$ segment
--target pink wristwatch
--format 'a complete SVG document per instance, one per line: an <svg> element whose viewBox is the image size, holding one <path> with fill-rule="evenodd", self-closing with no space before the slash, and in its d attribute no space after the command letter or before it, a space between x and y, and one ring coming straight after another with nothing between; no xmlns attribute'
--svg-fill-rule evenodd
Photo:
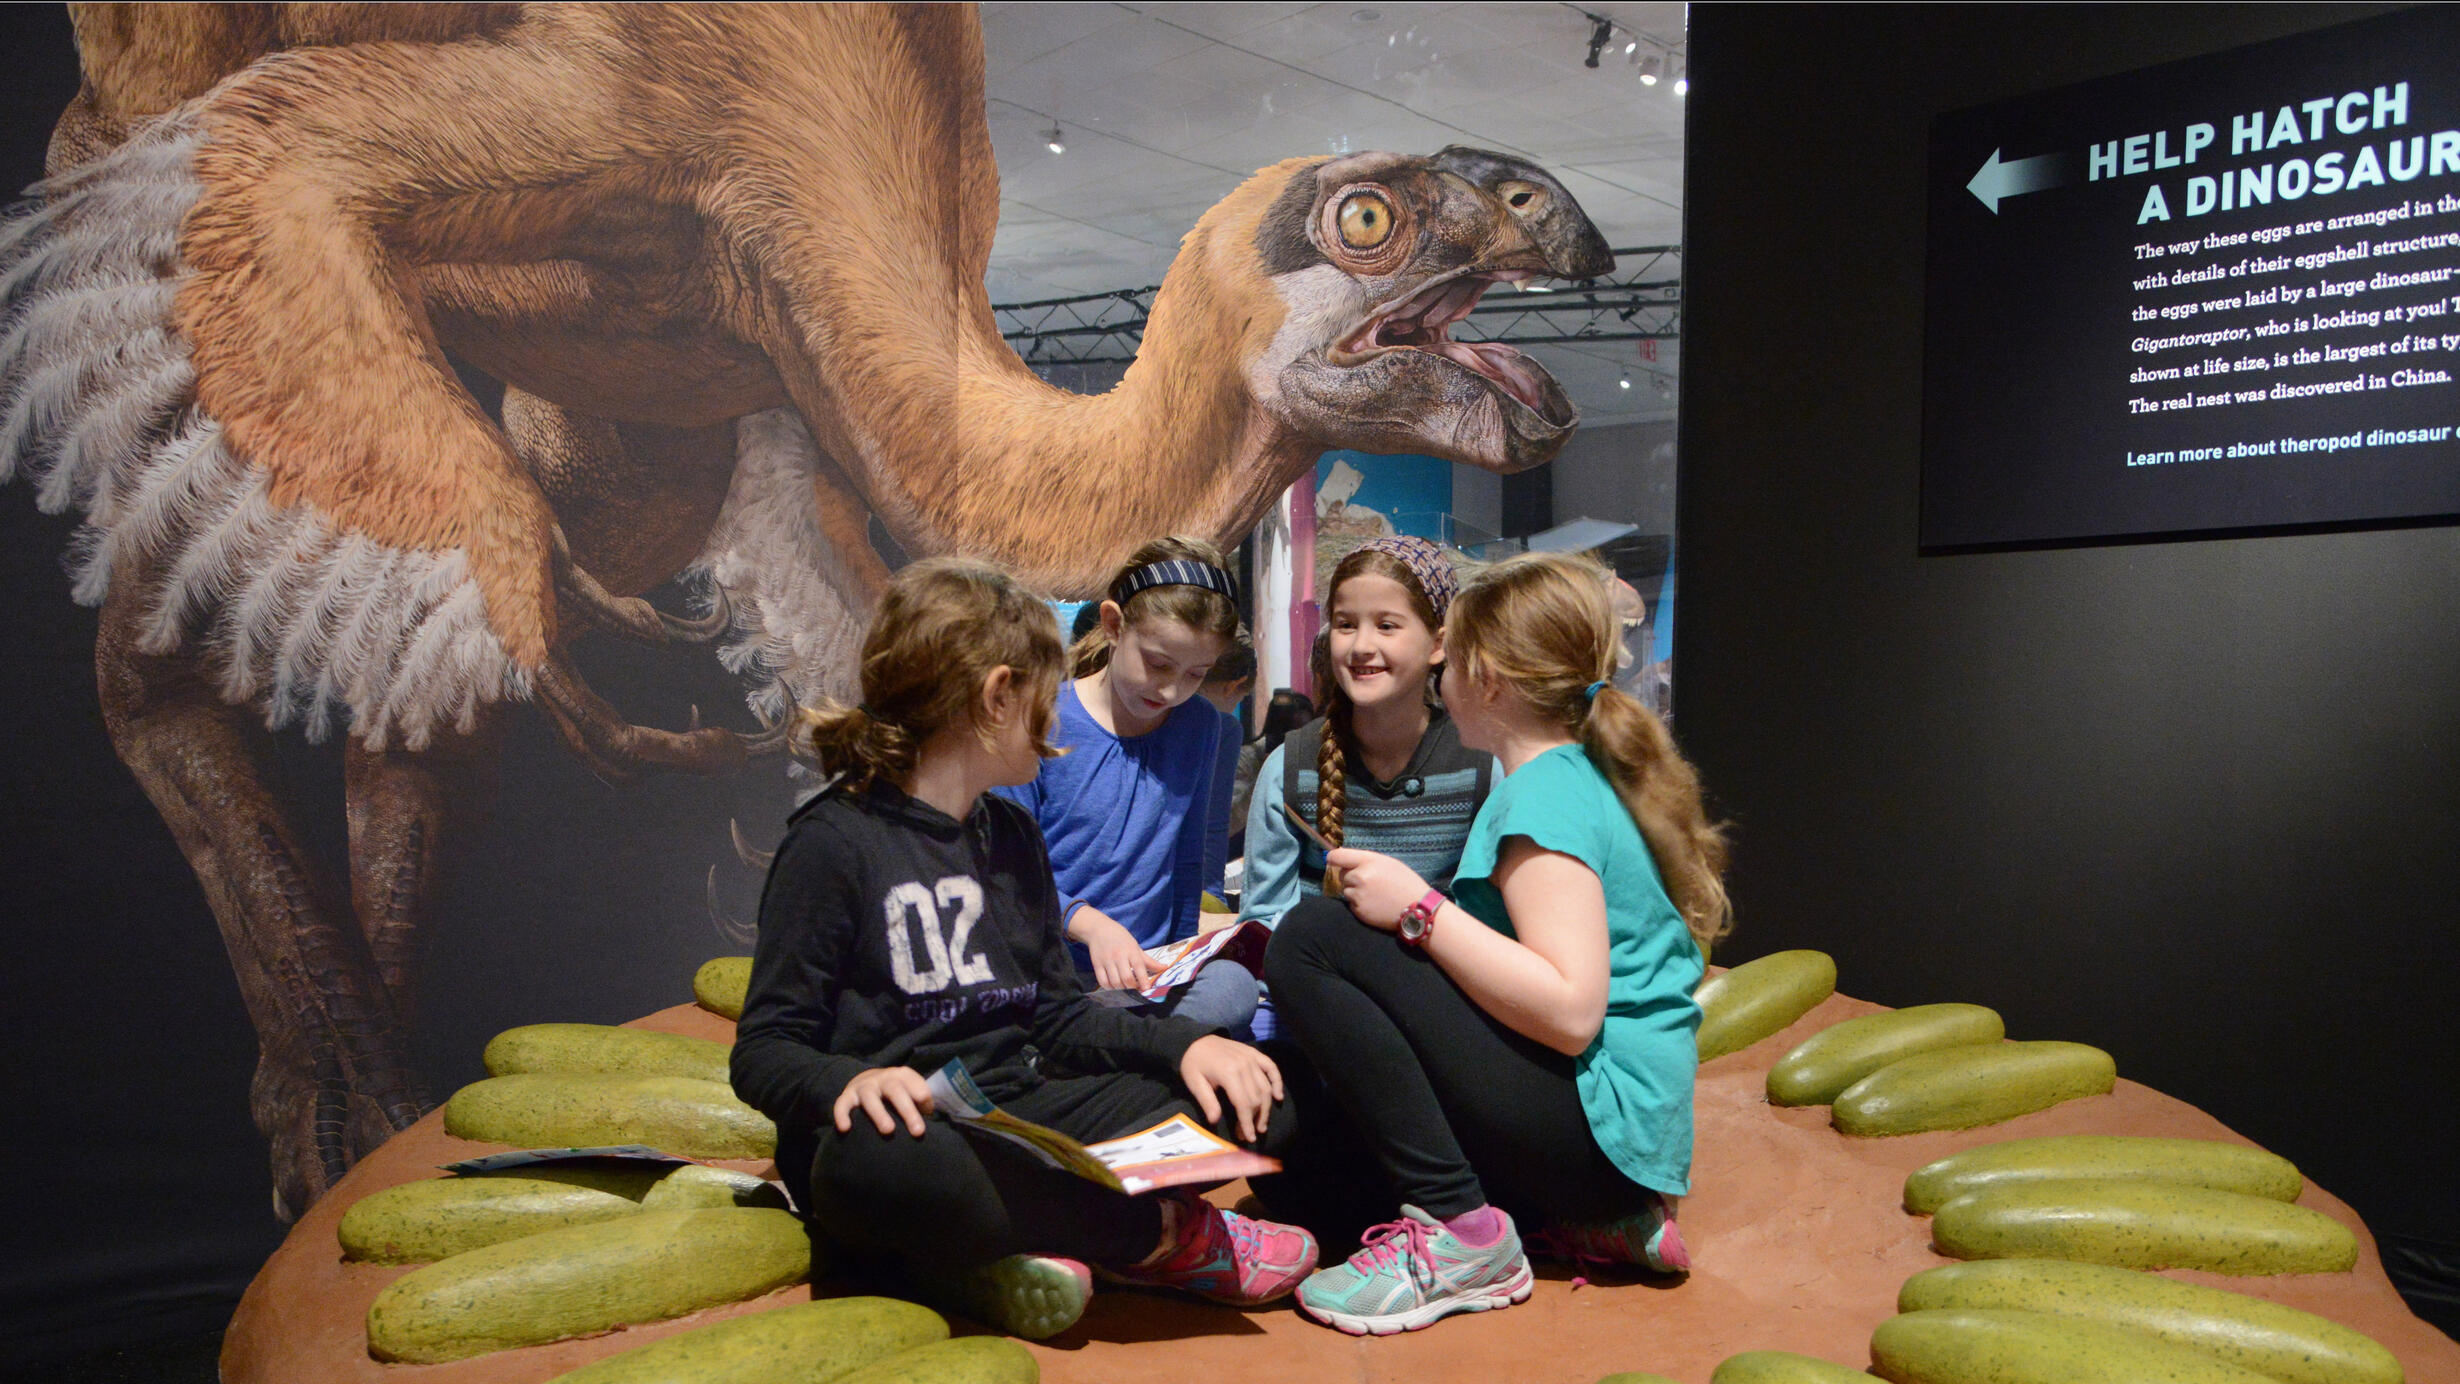
<svg viewBox="0 0 2460 1384"><path fill-rule="evenodd" d="M1432 932L1436 916L1448 900L1439 890L1430 887L1423 897L1404 909L1397 926L1397 935L1406 944L1423 947Z"/></svg>

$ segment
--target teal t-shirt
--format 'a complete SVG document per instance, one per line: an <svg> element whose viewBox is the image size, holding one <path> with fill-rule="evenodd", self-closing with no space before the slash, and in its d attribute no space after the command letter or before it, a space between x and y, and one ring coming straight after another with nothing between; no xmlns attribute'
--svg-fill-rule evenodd
<svg viewBox="0 0 2460 1384"><path fill-rule="evenodd" d="M1576 1086L1594 1138L1618 1169L1641 1185L1669 1195L1687 1194L1693 1142L1693 1103L1700 1011L1691 996L1705 974L1701 954L1663 884L1646 842L1607 779L1579 744L1546 750L1498 783L1473 823L1456 875L1456 899L1465 909L1507 936L1516 936L1492 878L1504 840L1516 836L1582 861L1600 878L1607 907L1609 976L1606 1013L1599 1033L1576 1061Z"/></svg>

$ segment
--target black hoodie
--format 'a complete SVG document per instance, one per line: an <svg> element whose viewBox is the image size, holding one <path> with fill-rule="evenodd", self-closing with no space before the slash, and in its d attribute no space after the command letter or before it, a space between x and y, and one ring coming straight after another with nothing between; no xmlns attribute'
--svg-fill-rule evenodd
<svg viewBox="0 0 2460 1384"><path fill-rule="evenodd" d="M730 1064L733 1085L743 1099L779 1125L779 1171L800 1194L821 1129L848 1081L867 1068L904 1064L925 1075L960 1057L984 1094L999 1102L1038 1085L1037 1054L1077 1065L1147 1068L1173 1079L1186 1048L1213 1030L1190 1021L1106 1007L1086 999L1070 959L1043 841L1029 813L1011 801L985 793L962 824L882 780L861 792L833 785L794 814L764 886L752 977Z"/></svg>

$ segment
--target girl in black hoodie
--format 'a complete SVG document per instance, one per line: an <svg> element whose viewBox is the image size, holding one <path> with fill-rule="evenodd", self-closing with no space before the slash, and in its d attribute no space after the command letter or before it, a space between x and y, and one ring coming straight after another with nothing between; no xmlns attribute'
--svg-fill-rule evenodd
<svg viewBox="0 0 2460 1384"><path fill-rule="evenodd" d="M764 891L753 975L731 1062L736 1091L779 1125L778 1165L790 1191L831 1240L895 1260L930 1293L999 1328L1036 1339L1066 1329L1084 1310L1095 1267L1117 1282L1184 1289L1218 1301L1248 1306L1286 1295L1314 1266L1317 1245L1305 1231L1219 1211L1189 1192L1131 1199L1045 1166L1005 1141L969 1133L935 1112L925 1076L958 1057L984 1094L1014 1114L1091 1142L1131 1133L1185 1110L1248 1147L1275 1152L1293 1133L1279 1072L1265 1055L1190 1021L1098 1006L1084 996L1068 953L1044 845L1026 810L984 789L1032 781L1042 761L1063 654L1050 611L992 566L935 559L906 567L893 582L862 647L862 704L804 713L813 749L831 781L792 817ZM1043 1059L1088 1075L1046 1079Z"/></svg>

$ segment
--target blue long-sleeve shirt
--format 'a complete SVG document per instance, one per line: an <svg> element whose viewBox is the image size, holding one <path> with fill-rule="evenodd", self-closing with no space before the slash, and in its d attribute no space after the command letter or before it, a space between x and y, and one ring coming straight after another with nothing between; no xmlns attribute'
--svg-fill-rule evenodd
<svg viewBox="0 0 2460 1384"><path fill-rule="evenodd" d="M1176 706L1152 732L1122 739L1089 714L1070 680L1060 688L1053 739L1069 753L1044 763L1035 781L1023 786L994 789L1031 811L1046 840L1064 920L1087 904L1118 921L1148 950L1195 934L1202 891L1219 885L1220 847L1213 848L1208 881L1208 841L1226 835L1227 794L1217 792L1219 738L1228 732L1225 718L1200 697Z"/></svg>

